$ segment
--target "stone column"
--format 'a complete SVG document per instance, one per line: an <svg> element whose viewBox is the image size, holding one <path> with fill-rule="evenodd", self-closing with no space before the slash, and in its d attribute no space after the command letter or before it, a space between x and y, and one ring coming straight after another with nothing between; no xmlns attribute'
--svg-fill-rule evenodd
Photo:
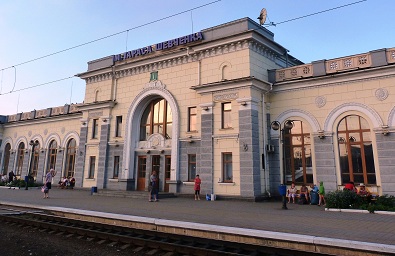
<svg viewBox="0 0 395 256"><path fill-rule="evenodd" d="M257 106L252 106L250 101L245 105L241 105L239 111L239 122L240 166L240 192L242 197L255 197L261 194L260 160L259 142L261 138L259 136L259 120Z"/></svg>

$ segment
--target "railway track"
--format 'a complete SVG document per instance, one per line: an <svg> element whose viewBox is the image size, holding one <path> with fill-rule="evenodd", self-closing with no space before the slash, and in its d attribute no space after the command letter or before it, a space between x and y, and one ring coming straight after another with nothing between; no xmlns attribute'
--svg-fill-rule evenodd
<svg viewBox="0 0 395 256"><path fill-rule="evenodd" d="M3 208L0 208L0 221L5 224L16 225L20 227L31 227L43 232L66 237L80 239L84 238L93 243L115 246L126 252L130 252L136 255L164 255L166 256L177 255L271 255L285 256L292 255L305 255L304 252L295 251L238 243L217 240L170 234L161 232L119 226L93 222L59 216L43 211L38 211L33 209Z"/></svg>

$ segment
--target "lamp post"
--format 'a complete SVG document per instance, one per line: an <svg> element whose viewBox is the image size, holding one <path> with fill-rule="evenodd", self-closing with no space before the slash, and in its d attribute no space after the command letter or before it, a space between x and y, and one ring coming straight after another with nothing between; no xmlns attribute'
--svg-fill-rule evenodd
<svg viewBox="0 0 395 256"><path fill-rule="evenodd" d="M27 175L25 177L25 184L26 182L25 190L28 190L28 185L31 169L32 164L34 155L34 150L37 145L39 145L39 144L38 140L30 140L29 144L31 147L31 153L29 162Z"/></svg>
<svg viewBox="0 0 395 256"><path fill-rule="evenodd" d="M281 124L281 123L277 121L273 121L271 124L271 128L276 131L279 130L280 130L280 141L282 145L282 151L283 149L282 156L282 163L283 161L282 168L282 172L283 176L282 183L283 186L286 186L286 177L285 158L285 152L284 139L285 131L288 131L292 129L294 125L292 121L290 120L288 120L284 122L284 125L282 129ZM286 203L287 205L286 198L286 190L284 194L283 192L282 198L283 204L282 209L288 209Z"/></svg>

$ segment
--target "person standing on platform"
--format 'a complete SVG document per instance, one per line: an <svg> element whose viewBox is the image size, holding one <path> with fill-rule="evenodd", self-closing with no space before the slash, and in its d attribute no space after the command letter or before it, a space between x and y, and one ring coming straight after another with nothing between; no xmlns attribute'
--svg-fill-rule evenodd
<svg viewBox="0 0 395 256"><path fill-rule="evenodd" d="M195 200L200 200L200 192L201 178L200 180L199 175L196 175L196 177L194 181L194 186L195 196Z"/></svg>
<svg viewBox="0 0 395 256"><path fill-rule="evenodd" d="M149 202L152 202L152 197L153 195L154 199L153 201L157 202L158 201L157 196L157 178L156 171L152 171L152 173L150 177L149 194Z"/></svg>
<svg viewBox="0 0 395 256"><path fill-rule="evenodd" d="M325 189L323 183L323 181L320 181L319 192L319 201L318 206L323 205L325 205L326 201L325 203Z"/></svg>
<svg viewBox="0 0 395 256"><path fill-rule="evenodd" d="M8 183L11 183L14 179L15 175L13 171L11 170L8 175L9 179L8 177Z"/></svg>
<svg viewBox="0 0 395 256"><path fill-rule="evenodd" d="M45 182L45 186L47 189L47 193L44 192L44 198L49 198L49 190L51 189L51 185L53 177L57 174L56 173L54 169L50 169L50 170L46 175Z"/></svg>

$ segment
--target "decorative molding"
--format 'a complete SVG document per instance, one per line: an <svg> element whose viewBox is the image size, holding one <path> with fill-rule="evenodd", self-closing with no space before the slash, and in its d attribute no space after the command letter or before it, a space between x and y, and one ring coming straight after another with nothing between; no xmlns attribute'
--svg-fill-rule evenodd
<svg viewBox="0 0 395 256"><path fill-rule="evenodd" d="M238 92L234 92L236 93L231 93L220 95L214 95L214 101L224 101L228 100L237 99L238 97Z"/></svg>
<svg viewBox="0 0 395 256"><path fill-rule="evenodd" d="M214 46L193 52L188 55L169 57L171 58L140 65L139 61L147 60L145 59L140 59L133 62L129 62L121 65L137 65L135 66L116 71L114 73L106 71L105 73L89 76L84 78L87 84L94 83L112 79L115 75L115 78L119 78L141 74L175 66L198 61L203 59L238 51L249 49L273 61L275 61L279 54L264 44L253 38L248 39L240 39L236 41ZM204 47L204 43L198 45ZM89 72L85 73L89 75Z"/></svg>
<svg viewBox="0 0 395 256"><path fill-rule="evenodd" d="M389 93L387 89L383 88L379 88L375 91L375 95L378 100L383 101L389 96Z"/></svg>
<svg viewBox="0 0 395 256"><path fill-rule="evenodd" d="M166 88L165 84L163 83L159 80L154 80L156 81L152 81L144 85L143 89L158 89L162 90Z"/></svg>
<svg viewBox="0 0 395 256"><path fill-rule="evenodd" d="M326 97L322 96L317 96L315 99L315 103L318 108L320 108L326 105Z"/></svg>
<svg viewBox="0 0 395 256"><path fill-rule="evenodd" d="M373 128L377 127L381 127L383 124L382 120L378 113L375 110L368 106L364 104L352 102L348 102L350 103L345 103L338 106L331 111L328 115L325 121L324 126L324 130L327 131L332 131L333 129L333 125L336 119L337 118L342 114L348 111L356 111L365 114L372 122L374 127Z"/></svg>
<svg viewBox="0 0 395 256"><path fill-rule="evenodd" d="M103 115L103 111L98 111L94 112L89 112L88 117L90 118L94 118L99 117Z"/></svg>
<svg viewBox="0 0 395 256"><path fill-rule="evenodd" d="M312 132L316 132L320 130L321 130L319 122L317 120L314 115L313 116L310 112L298 109L290 109L288 110L283 112L278 116L276 120L281 123L283 123L285 120L294 118L295 117L300 117L304 119L310 124L312 131Z"/></svg>

